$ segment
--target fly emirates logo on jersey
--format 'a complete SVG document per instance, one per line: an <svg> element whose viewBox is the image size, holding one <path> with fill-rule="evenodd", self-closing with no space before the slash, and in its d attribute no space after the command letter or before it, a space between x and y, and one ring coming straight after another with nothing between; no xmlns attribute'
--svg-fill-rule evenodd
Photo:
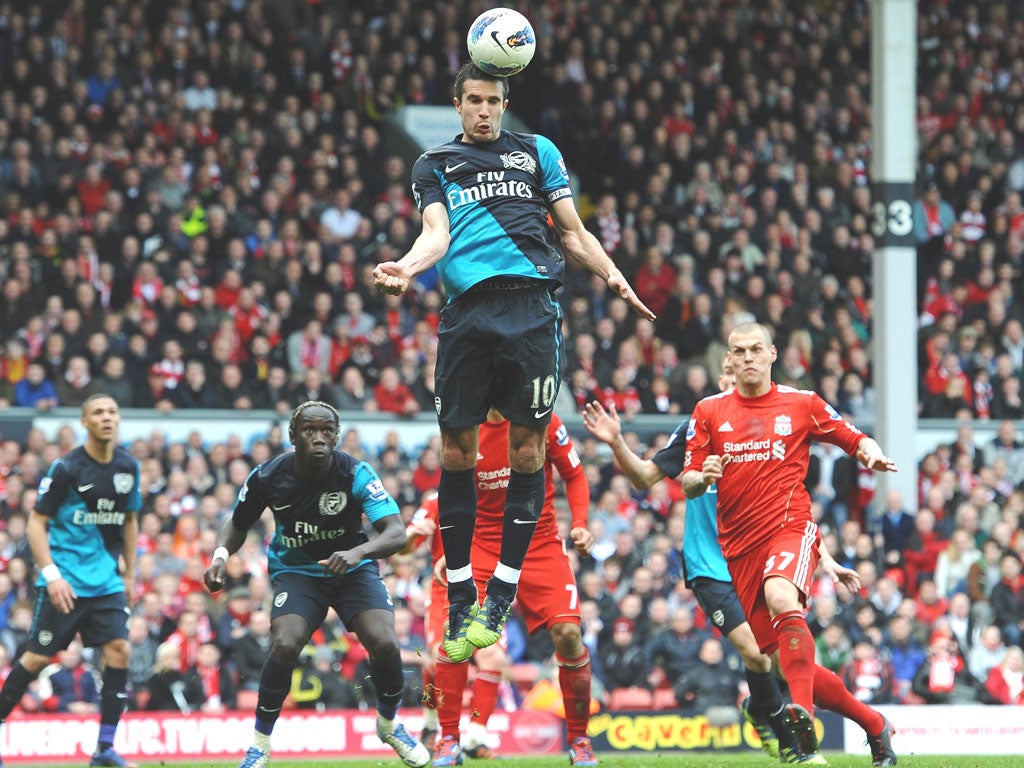
<svg viewBox="0 0 1024 768"><path fill-rule="evenodd" d="M282 533L279 540L283 546L292 549L302 548L306 544L321 541L329 541L342 537L346 531L345 527L324 529L316 525L302 521L295 521L293 533Z"/></svg>
<svg viewBox="0 0 1024 768"><path fill-rule="evenodd" d="M490 199L504 197L527 199L535 198L532 186L525 181L505 178L505 171L487 171L476 174L476 184L463 188L456 188L449 191L447 196L449 210L454 210L466 205L480 202Z"/></svg>
<svg viewBox="0 0 1024 768"><path fill-rule="evenodd" d="M102 498L97 500L97 511L91 511L87 509L75 509L73 516L73 522L77 525L112 525L123 526L126 518L125 512L116 511L116 501L112 499Z"/></svg>

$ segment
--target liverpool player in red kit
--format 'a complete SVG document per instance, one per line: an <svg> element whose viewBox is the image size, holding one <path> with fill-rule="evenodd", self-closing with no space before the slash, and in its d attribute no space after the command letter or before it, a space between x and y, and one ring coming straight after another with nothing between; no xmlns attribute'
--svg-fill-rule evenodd
<svg viewBox="0 0 1024 768"><path fill-rule="evenodd" d="M427 648L426 661L423 666L423 686L424 724L421 740L428 748L433 749L437 741L439 705L444 703L444 697L438 696L435 677L448 614L447 584L445 579L446 561L441 536L437 534L438 514L437 492L426 496L407 527L407 552L415 550L425 541L430 540L430 559L433 564L433 577L429 594L425 602L425 639ZM496 705L499 686L509 662L504 642L500 641L494 645L475 650L472 657L478 671L472 685L470 726L463 747L464 753L477 758L491 757L492 753L485 743L486 725ZM456 705L453 735L458 736L458 712L462 699L453 695L450 702ZM442 682L454 672L465 683L465 665L459 665L461 669L442 672ZM457 677L455 682L448 681L444 684L449 688L460 685ZM444 664L452 664L445 653Z"/></svg>
<svg viewBox="0 0 1024 768"><path fill-rule="evenodd" d="M718 489L719 540L745 612L762 651L772 656L788 683L794 704L790 707L805 762L822 764L811 714L815 703L850 718L866 729L874 766L896 766L897 759L890 742L892 727L883 715L854 698L837 675L815 663L814 641L804 617L806 599L818 560L819 531L810 514L810 498L804 486L811 440L833 443L876 471L896 471L895 463L883 453L878 443L847 422L816 393L773 384L770 373L777 354L768 329L757 323L738 324L728 338L728 357L737 376L736 389L701 400L694 409L687 433L688 454L682 480L687 497L700 496L714 482Z"/></svg>
<svg viewBox="0 0 1024 768"><path fill-rule="evenodd" d="M554 414L546 435L546 489L543 508L523 566L517 603L530 633L548 628L555 646L566 720L571 765L594 766L598 764L587 736L590 708L591 668L589 654L582 641L576 579L563 541L558 535L554 503L555 488L551 466L557 470L564 483L571 516L569 537L579 554L588 554L594 540L587 527L590 499L589 487L578 456L561 419ZM500 556L505 491L510 473L507 452L509 423L493 407L480 431L479 453L475 473L478 507L472 549L474 576L481 589ZM433 684L442 737L436 744L433 766L461 765L459 722L462 697L468 674L468 662L453 662L441 648L438 653ZM487 722L477 714L473 720ZM435 574L444 573L435 564Z"/></svg>

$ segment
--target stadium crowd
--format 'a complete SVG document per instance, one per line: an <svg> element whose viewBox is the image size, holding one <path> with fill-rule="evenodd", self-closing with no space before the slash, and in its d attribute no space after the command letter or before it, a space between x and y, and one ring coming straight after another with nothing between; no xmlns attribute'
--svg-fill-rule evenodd
<svg viewBox="0 0 1024 768"><path fill-rule="evenodd" d="M137 1L43 0L0 6L0 403L47 411L105 390L127 408L287 410L312 397L343 409L408 414L431 409L435 332L444 297L432 271L403 297L384 297L372 288L372 267L404 253L419 225L408 183L411 160L384 142L386 119L404 105L446 104L477 3L394 1L373 6L281 0ZM559 408L566 414L595 398L625 414L665 414L665 435L713 386L727 335L735 323L753 317L775 329L778 380L814 390L860 422L873 419L869 44L867 2L521 2L538 33L537 58L511 85L511 111L559 145L579 181L578 203L589 226L659 319L635 324L624 304L573 270L562 293L569 357ZM914 233L918 246L920 416L961 419L957 441L938 447L921 461L918 499L873 498L871 481L846 457L817 447L808 482L833 555L860 572L864 588L855 596L819 582L810 611L821 659L869 702L1022 701L1024 445L1022 437L1024 190L1024 20L1017 2L950 3L919 2L918 126L920 157ZM250 467L286 448L278 427L262 440L208 445L199 430L185 443L169 443L159 432L130 446L143 465L145 492L132 675L138 706L217 710L251 691L268 640L264 544L256 535L230 564L232 587L218 604L201 589L217 531ZM590 522L599 544L579 572L585 634L602 687L668 690L679 704L720 704L722 668L743 677L727 645L722 649L679 577L683 495L674 480L637 495L592 439L579 439L595 502ZM39 478L75 441L70 428L50 443L41 432L1 444L0 491L5 529L0 534L0 652L15 657L30 623L35 578L23 530ZM366 705L365 656L339 622L327 622L292 693L297 706ZM407 514L438 480L438 445L406 446L397 431L372 461ZM387 564L414 702L426 561L418 552ZM25 707L76 711L82 660L75 647L63 653ZM518 637L512 628L514 658L544 668L552 652L542 639ZM974 419L1001 423L994 443L974 440ZM355 431L341 447L366 454Z"/></svg>

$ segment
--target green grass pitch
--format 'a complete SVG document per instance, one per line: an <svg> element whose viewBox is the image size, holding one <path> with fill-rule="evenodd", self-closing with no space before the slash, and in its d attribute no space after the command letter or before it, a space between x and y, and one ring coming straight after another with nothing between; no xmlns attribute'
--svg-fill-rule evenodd
<svg viewBox="0 0 1024 768"><path fill-rule="evenodd" d="M760 753L712 753L668 751L648 754L598 754L602 768L767 768L778 764ZM987 755L919 756L900 754L899 768L1016 768L1024 763L1020 755ZM465 758L464 767L486 768L490 764L497 768L563 768L568 765L567 755L551 755L539 757L502 757L492 763ZM298 768L402 768L403 763L396 758L386 759L322 761L301 761L271 760L271 768L284 768L289 765ZM835 753L825 753L831 768L871 768L870 757ZM186 763L153 762L141 764L140 768L168 768L172 765L209 768L237 768L237 762L213 761L193 761Z"/></svg>

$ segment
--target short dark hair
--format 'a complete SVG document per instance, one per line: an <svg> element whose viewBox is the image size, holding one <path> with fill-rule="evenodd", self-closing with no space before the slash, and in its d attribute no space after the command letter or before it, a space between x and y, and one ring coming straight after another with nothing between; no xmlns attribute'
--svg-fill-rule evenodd
<svg viewBox="0 0 1024 768"><path fill-rule="evenodd" d="M84 417L87 411L89 406L94 402L101 399L110 399L117 405L116 400L109 394L102 392L96 392L86 397L81 406L81 413Z"/></svg>
<svg viewBox="0 0 1024 768"><path fill-rule="evenodd" d="M476 80L502 83L503 88L503 97L506 101L509 97L509 87L508 78L489 74L481 69L471 62L467 62L460 69L456 76L454 87L454 95L457 100L461 102L463 94L466 80Z"/></svg>
<svg viewBox="0 0 1024 768"><path fill-rule="evenodd" d="M332 415L336 426L340 426L340 415L335 407L324 401L310 400L303 403L296 407L292 413L289 422L289 434L294 433L295 427L303 413L309 408L317 406L327 409Z"/></svg>

